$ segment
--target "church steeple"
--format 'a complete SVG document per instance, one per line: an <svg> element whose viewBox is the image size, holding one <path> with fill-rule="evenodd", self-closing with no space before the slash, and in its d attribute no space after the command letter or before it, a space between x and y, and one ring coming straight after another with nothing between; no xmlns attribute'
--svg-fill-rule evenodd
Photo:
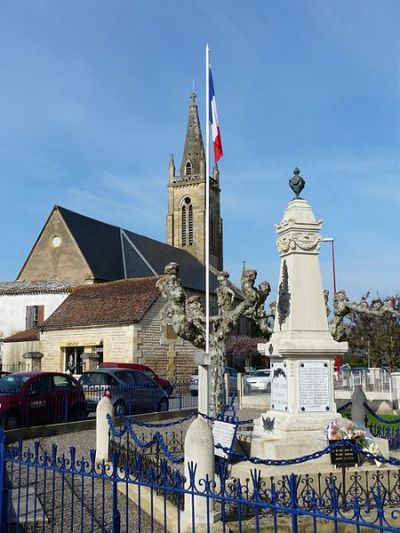
<svg viewBox="0 0 400 533"><path fill-rule="evenodd" d="M193 92L191 96L187 129L180 171L180 175L176 175L174 162L171 156L169 167L167 229L167 243L171 245L188 251L204 263L205 259L205 203L206 175L205 154L195 93ZM219 171L217 165L209 178L210 182L210 263L219 270L223 270L222 237L222 220L220 214L220 200Z"/></svg>
<svg viewBox="0 0 400 533"><path fill-rule="evenodd" d="M191 95L191 103L189 109L188 123L180 171L181 179L200 179L204 179L206 177L201 175L205 168L205 154L201 131L198 113L198 107L196 101L196 95L193 91Z"/></svg>

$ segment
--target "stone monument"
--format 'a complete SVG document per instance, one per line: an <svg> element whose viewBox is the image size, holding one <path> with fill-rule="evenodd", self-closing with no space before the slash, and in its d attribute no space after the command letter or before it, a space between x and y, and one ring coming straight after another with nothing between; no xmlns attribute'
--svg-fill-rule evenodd
<svg viewBox="0 0 400 533"><path fill-rule="evenodd" d="M324 448L323 433L329 422L341 416L336 411L333 382L334 362L335 356L346 353L348 346L346 342L338 342L333 339L329 328L319 263L322 220L317 220L309 203L299 196L305 184L297 167L289 183L296 196L289 202L281 222L276 226L277 236L277 246L281 259L274 330L269 343L259 345L259 351L270 358L272 374L271 397L271 409L255 421L250 455L277 459L298 457ZM268 419L275 424L273 432L265 430L265 423Z"/></svg>

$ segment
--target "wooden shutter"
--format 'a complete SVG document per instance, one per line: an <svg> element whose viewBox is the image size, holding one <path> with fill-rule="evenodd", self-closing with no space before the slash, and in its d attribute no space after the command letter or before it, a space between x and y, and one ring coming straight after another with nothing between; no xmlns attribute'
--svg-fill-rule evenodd
<svg viewBox="0 0 400 533"><path fill-rule="evenodd" d="M31 329L32 327L32 306L26 306L26 330Z"/></svg>
<svg viewBox="0 0 400 533"><path fill-rule="evenodd" d="M43 305L39 305L38 308L38 317L37 322L38 320L38 325L43 323L44 321L44 310L45 306Z"/></svg>

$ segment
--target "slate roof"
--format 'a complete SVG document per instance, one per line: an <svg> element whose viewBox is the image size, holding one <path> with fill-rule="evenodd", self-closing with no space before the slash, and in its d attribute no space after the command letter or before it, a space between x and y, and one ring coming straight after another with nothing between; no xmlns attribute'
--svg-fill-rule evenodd
<svg viewBox="0 0 400 533"><path fill-rule="evenodd" d="M72 288L77 284L72 282L49 280L43 280L39 281L22 281L0 282L0 295L30 294L53 293L60 293L71 292Z"/></svg>
<svg viewBox="0 0 400 533"><path fill-rule="evenodd" d="M155 285L159 277L153 276L152 277L136 278L112 282L81 286L75 289L41 326L42 330L115 324L121 325L139 322L160 294Z"/></svg>
<svg viewBox="0 0 400 533"><path fill-rule="evenodd" d="M204 265L188 252L133 232L96 220L61 207L56 206L85 258L96 280L103 281L110 281L127 278L143 277L163 274L165 265L172 261L179 263L180 267L180 276L184 287L205 292L205 270ZM216 276L210 273L210 290L214 291L217 286Z"/></svg>

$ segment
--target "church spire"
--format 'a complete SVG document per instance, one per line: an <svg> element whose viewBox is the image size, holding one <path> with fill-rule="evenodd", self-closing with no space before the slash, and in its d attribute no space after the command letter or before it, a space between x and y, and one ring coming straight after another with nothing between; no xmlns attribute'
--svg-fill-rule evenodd
<svg viewBox="0 0 400 533"><path fill-rule="evenodd" d="M201 175L203 172L205 158L205 154L201 131L198 113L198 107L196 101L196 94L192 91L191 98L191 103L189 109L189 113L188 124L180 172L181 178L185 179L200 178L206 179Z"/></svg>

